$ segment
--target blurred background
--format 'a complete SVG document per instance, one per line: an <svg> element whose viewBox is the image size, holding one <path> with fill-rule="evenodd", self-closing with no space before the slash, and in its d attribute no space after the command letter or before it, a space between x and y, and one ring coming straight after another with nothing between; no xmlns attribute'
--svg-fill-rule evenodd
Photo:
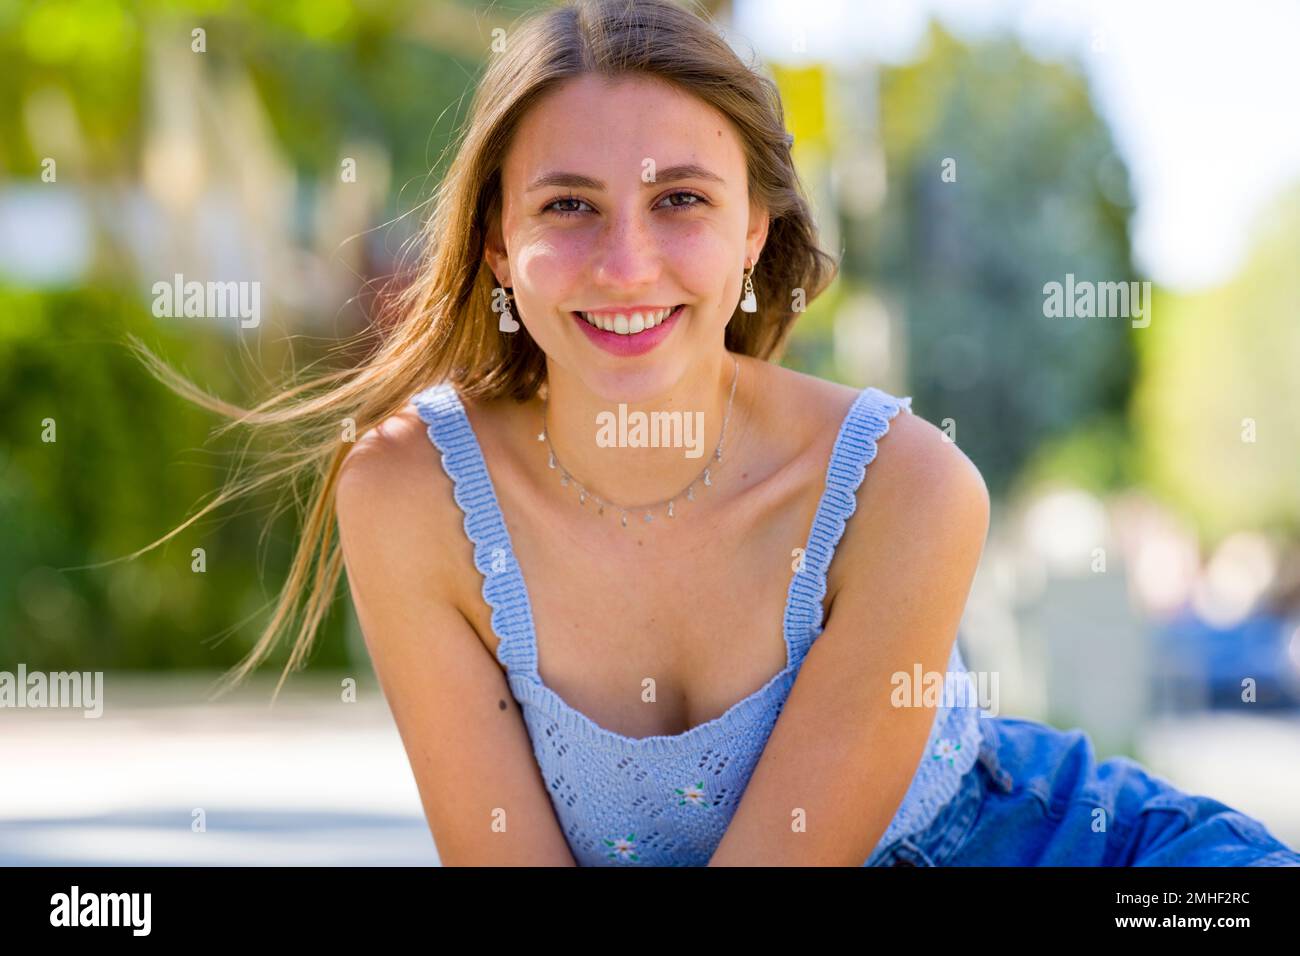
<svg viewBox="0 0 1300 956"><path fill-rule="evenodd" d="M913 396L915 412L947 431L982 472L994 498L993 525L959 636L968 666L997 676L996 712L1088 730L1100 757L1128 754L1182 788L1211 795L1259 818L1287 844L1300 845L1300 142L1293 95L1300 86L1300 7L1284 2L1146 4L960 0L708 2L741 55L756 56L782 89L797 162L842 275L801 317L783 364L821 377ZM252 403L286 370L338 359L337 341L365 327L379 285L413 237L494 36L535 3L290 0L0 0L0 642L0 670L105 672L103 716L89 723L79 710L0 708L0 864L437 862L402 745L372 672L343 582L308 669L268 708L284 654L230 699L208 703L211 681L243 657L266 622L295 539L295 513L250 498L135 560L113 562L170 532L218 489L238 451L237 438L210 439L216 420L160 387L123 347L133 332L211 393ZM175 275L261 283L261 322L154 316L152 285ZM1147 320L1048 315L1045 285L1075 281L1151 283Z"/></svg>

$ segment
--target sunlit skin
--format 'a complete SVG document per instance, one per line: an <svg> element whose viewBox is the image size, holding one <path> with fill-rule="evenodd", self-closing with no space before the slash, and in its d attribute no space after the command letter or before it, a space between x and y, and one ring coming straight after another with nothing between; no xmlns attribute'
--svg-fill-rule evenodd
<svg viewBox="0 0 1300 956"><path fill-rule="evenodd" d="M760 259L770 218L751 201L740 137L729 119L699 99L658 81L639 77L614 80L586 74L567 82L529 109L503 162L503 209L500 223L491 224L486 260L502 286L513 287L515 314L548 357L550 437L565 466L593 489L617 489L626 504L650 503L677 493L700 472L703 462L658 448L601 449L595 442L596 415L626 402L629 411L705 412L704 449L710 454L718 441L734 366L724 347L724 331L741 297L745 265ZM681 305L687 305L667 339L643 356L615 356L594 345L570 313L637 305ZM738 425L751 396L742 370L727 435ZM604 185L540 184L536 181L557 173L573 173ZM670 182L665 177L671 167L697 166Z"/></svg>

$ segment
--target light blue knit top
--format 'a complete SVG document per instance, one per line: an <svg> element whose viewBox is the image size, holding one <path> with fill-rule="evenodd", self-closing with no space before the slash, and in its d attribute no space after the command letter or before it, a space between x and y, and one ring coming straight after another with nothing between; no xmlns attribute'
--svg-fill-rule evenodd
<svg viewBox="0 0 1300 956"><path fill-rule="evenodd" d="M768 682L716 718L676 735L632 738L604 728L570 706L541 680L530 599L481 449L461 401L449 382L419 391L412 399L449 475L483 583L482 591L498 641L497 656L526 724L535 757L566 840L578 865L706 866L730 822L809 649L822 630L822 607L832 555L856 506L856 492L893 417L912 402L871 387L861 390L842 422L828 463L826 486L814 518L801 570L793 570L783 619L788 664ZM957 792L961 777L974 765L980 741L979 714L972 684L956 688L947 677L925 751L899 809L865 865L874 864L897 839L924 829ZM968 673L955 642L946 673L968 683Z"/></svg>

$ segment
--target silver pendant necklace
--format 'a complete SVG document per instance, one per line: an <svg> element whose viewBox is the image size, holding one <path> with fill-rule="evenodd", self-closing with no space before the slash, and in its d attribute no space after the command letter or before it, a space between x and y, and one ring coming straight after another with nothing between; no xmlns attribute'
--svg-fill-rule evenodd
<svg viewBox="0 0 1300 956"><path fill-rule="evenodd" d="M726 410L718 443L709 465L679 493L671 497L648 505L636 507L624 507L605 500L588 489L560 464L550 440L546 423L545 396L543 400L544 405L542 430L538 435L538 441L547 443L549 455L548 467L559 471L561 486L568 486L571 482L578 490L578 504L585 506L587 499L591 499L598 504L598 514L603 515L607 507L619 512L622 527L627 528L629 513L643 512L645 522L652 522L654 510L666 505L666 513L669 518L675 517L675 501L683 496L687 501L695 501L694 488L697 482L712 487L711 469L715 466L711 462L721 462L722 450L735 392L739 369L739 362L733 355L734 371Z"/></svg>

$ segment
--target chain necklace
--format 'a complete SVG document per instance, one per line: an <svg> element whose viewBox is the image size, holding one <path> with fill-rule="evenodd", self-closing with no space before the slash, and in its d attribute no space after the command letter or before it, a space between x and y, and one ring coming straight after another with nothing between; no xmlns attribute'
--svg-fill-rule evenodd
<svg viewBox="0 0 1300 956"><path fill-rule="evenodd" d="M709 465L678 494L649 505L627 508L605 500L585 487L559 463L550 439L546 423L546 412L544 406L542 430L537 439L546 443L549 451L548 467L559 470L561 485L568 486L571 482L577 487L579 504L584 506L589 497L598 503L598 514L603 515L607 506L620 512L621 527L627 528L629 512L643 512L645 522L653 521L653 510L667 504L666 514L670 518L675 516L674 502L683 495L688 501L694 501L694 487L697 481L706 486L712 486L711 473L712 461L722 461L722 449L738 378L739 366L738 360L733 355L734 371L726 411L718 443ZM543 404L548 400L544 396Z"/></svg>

